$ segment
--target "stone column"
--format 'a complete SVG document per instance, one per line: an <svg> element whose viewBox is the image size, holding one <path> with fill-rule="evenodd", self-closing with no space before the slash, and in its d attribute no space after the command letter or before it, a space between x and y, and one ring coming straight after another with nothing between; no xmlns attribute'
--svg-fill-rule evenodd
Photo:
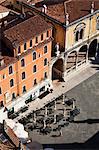
<svg viewBox="0 0 99 150"><path fill-rule="evenodd" d="M63 101L62 103L64 106L65 102L65 94L63 94Z"/></svg>
<svg viewBox="0 0 99 150"><path fill-rule="evenodd" d="M44 120L43 124L44 123L43 127L45 130L46 126L46 121L44 116Z"/></svg>
<svg viewBox="0 0 99 150"><path fill-rule="evenodd" d="M89 45L87 45L87 49L86 58L86 63L88 63L88 57Z"/></svg>
<svg viewBox="0 0 99 150"><path fill-rule="evenodd" d="M56 112L54 115L54 123L56 123Z"/></svg>
<svg viewBox="0 0 99 150"><path fill-rule="evenodd" d="M45 107L45 117L47 117L47 107Z"/></svg>
<svg viewBox="0 0 99 150"><path fill-rule="evenodd" d="M55 103L54 108L55 112L57 108L56 107L56 100L54 101Z"/></svg>
<svg viewBox="0 0 99 150"><path fill-rule="evenodd" d="M76 62L76 70L78 66L78 64L77 66L78 62L78 57L79 51L77 51Z"/></svg>
<svg viewBox="0 0 99 150"><path fill-rule="evenodd" d="M36 113L34 111L34 115L33 120L36 125Z"/></svg>

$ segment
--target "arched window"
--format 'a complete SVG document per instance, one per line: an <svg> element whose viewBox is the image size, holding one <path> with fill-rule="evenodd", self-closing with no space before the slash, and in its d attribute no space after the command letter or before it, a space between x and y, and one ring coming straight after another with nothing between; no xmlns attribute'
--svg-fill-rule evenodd
<svg viewBox="0 0 99 150"><path fill-rule="evenodd" d="M25 42L24 45L24 52L27 48L27 46Z"/></svg>
<svg viewBox="0 0 99 150"><path fill-rule="evenodd" d="M79 40L79 31L76 32L75 41L77 41Z"/></svg>
<svg viewBox="0 0 99 150"><path fill-rule="evenodd" d="M9 68L9 74L12 74L13 73L13 69L11 65Z"/></svg>
<svg viewBox="0 0 99 150"><path fill-rule="evenodd" d="M21 52L21 49L19 45L18 50L18 54L22 53Z"/></svg>
<svg viewBox="0 0 99 150"><path fill-rule="evenodd" d="M45 58L44 61L44 66L48 65L47 64L47 58Z"/></svg>
<svg viewBox="0 0 99 150"><path fill-rule="evenodd" d="M38 84L37 83L37 80L35 78L34 80L34 85Z"/></svg>
<svg viewBox="0 0 99 150"><path fill-rule="evenodd" d="M34 74L37 70L36 65L34 65L33 68L33 72Z"/></svg>
<svg viewBox="0 0 99 150"><path fill-rule="evenodd" d="M26 92L26 86L23 86L23 93Z"/></svg>
<svg viewBox="0 0 99 150"><path fill-rule="evenodd" d="M24 67L25 65L25 60L23 58L21 61L21 67Z"/></svg>
<svg viewBox="0 0 99 150"><path fill-rule="evenodd" d="M83 34L84 30L82 28L80 31L80 39L83 39Z"/></svg>
<svg viewBox="0 0 99 150"><path fill-rule="evenodd" d="M16 97L15 93L12 93L12 100L16 98Z"/></svg>
<svg viewBox="0 0 99 150"><path fill-rule="evenodd" d="M36 52L33 52L33 60L37 59L36 58Z"/></svg>
<svg viewBox="0 0 99 150"><path fill-rule="evenodd" d="M22 80L25 79L25 72L23 72L22 75Z"/></svg>
<svg viewBox="0 0 99 150"><path fill-rule="evenodd" d="M14 80L12 78L10 81L10 87L14 86Z"/></svg>
<svg viewBox="0 0 99 150"><path fill-rule="evenodd" d="M47 79L47 72L45 72L44 75L44 79Z"/></svg>
<svg viewBox="0 0 99 150"><path fill-rule="evenodd" d="M47 53L47 46L48 45L44 46L44 54Z"/></svg>

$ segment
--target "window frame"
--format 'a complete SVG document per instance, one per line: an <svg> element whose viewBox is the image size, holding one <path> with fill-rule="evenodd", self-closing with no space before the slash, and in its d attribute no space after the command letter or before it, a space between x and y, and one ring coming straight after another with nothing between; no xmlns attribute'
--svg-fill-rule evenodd
<svg viewBox="0 0 99 150"><path fill-rule="evenodd" d="M27 49L27 43L25 41L24 46L24 51L28 50Z"/></svg>
<svg viewBox="0 0 99 150"><path fill-rule="evenodd" d="M18 56L21 52L21 47L19 45L18 50Z"/></svg>
<svg viewBox="0 0 99 150"><path fill-rule="evenodd" d="M37 71L37 65L34 65L33 68L33 73L36 73Z"/></svg>
<svg viewBox="0 0 99 150"><path fill-rule="evenodd" d="M24 67L25 66L25 59L24 58L21 59L21 67ZM24 63L22 64L22 63ZM22 62L23 61L23 62Z"/></svg>
<svg viewBox="0 0 99 150"><path fill-rule="evenodd" d="M46 34L46 38L50 37L49 36L49 30L47 30Z"/></svg>
<svg viewBox="0 0 99 150"><path fill-rule="evenodd" d="M45 40L44 39L44 36L42 32L41 37L41 41Z"/></svg>
<svg viewBox="0 0 99 150"><path fill-rule="evenodd" d="M9 66L9 75L13 74L13 67L12 66L13 65ZM11 66L11 70L10 68ZM11 72L10 73L10 71L11 71Z"/></svg>
<svg viewBox="0 0 99 150"><path fill-rule="evenodd" d="M26 87L25 84L22 88L22 93L24 93L28 90L26 90ZM25 86L25 91L23 91L23 89Z"/></svg>
<svg viewBox="0 0 99 150"><path fill-rule="evenodd" d="M38 44L38 36L36 36L35 39L35 44Z"/></svg>
<svg viewBox="0 0 99 150"><path fill-rule="evenodd" d="M35 51L32 53L32 59L33 61L37 59L37 55ZM35 53L35 58L34 56Z"/></svg>
<svg viewBox="0 0 99 150"><path fill-rule="evenodd" d="M33 85L35 85L33 86L37 85L37 79L35 77Z"/></svg>
<svg viewBox="0 0 99 150"><path fill-rule="evenodd" d="M26 79L26 73L24 72L22 72L22 80ZM23 77L24 77L24 78L23 79Z"/></svg>
<svg viewBox="0 0 99 150"><path fill-rule="evenodd" d="M46 57L44 60L44 66L47 66L48 62L48 59Z"/></svg>
<svg viewBox="0 0 99 150"><path fill-rule="evenodd" d="M34 46L33 45L33 42L31 38L30 43L30 47Z"/></svg>
<svg viewBox="0 0 99 150"><path fill-rule="evenodd" d="M48 51L48 48L46 44L44 47L44 53L45 55ZM47 47L46 51L45 52L45 47Z"/></svg>
<svg viewBox="0 0 99 150"><path fill-rule="evenodd" d="M44 79L47 79L48 77L48 76L47 72L44 72Z"/></svg>
<svg viewBox="0 0 99 150"><path fill-rule="evenodd" d="M0 96L2 93L2 88L0 86Z"/></svg>
<svg viewBox="0 0 99 150"><path fill-rule="evenodd" d="M14 79L10 79L10 87L13 87L14 85Z"/></svg>

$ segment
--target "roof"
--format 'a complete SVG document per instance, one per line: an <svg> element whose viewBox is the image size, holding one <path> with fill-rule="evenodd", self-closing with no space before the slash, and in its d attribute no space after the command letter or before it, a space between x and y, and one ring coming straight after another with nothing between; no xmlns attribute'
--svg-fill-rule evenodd
<svg viewBox="0 0 99 150"><path fill-rule="evenodd" d="M59 4L55 4L48 6L47 13L47 15L63 23L65 22L65 12L64 3L57 3Z"/></svg>
<svg viewBox="0 0 99 150"><path fill-rule="evenodd" d="M4 31L4 35L10 42L16 46L18 46L18 44L23 43L38 35L42 33L48 29L52 27L52 25L47 23L47 22L38 15L35 16L30 18L12 27L7 30Z"/></svg>
<svg viewBox="0 0 99 150"><path fill-rule="evenodd" d="M6 1L7 0L0 0L0 4Z"/></svg>
<svg viewBox="0 0 99 150"><path fill-rule="evenodd" d="M5 7L0 5L0 13L7 12L9 11L9 9Z"/></svg>
<svg viewBox="0 0 99 150"><path fill-rule="evenodd" d="M85 0L87 1L83 0L75 0L77 1L73 0L66 3L66 11L68 12L69 16L69 21L70 23L87 15L90 14L91 10L91 5L93 1L94 3L94 8L95 12L97 10L99 10L99 1L97 0Z"/></svg>
<svg viewBox="0 0 99 150"><path fill-rule="evenodd" d="M1 70L11 64L15 63L17 60L16 58L7 56L3 56L4 62L4 63L1 67L0 65L0 70Z"/></svg>
<svg viewBox="0 0 99 150"><path fill-rule="evenodd" d="M51 17L55 19L60 22L65 24L66 20L65 22L66 13L70 14L69 15L69 21L70 23L87 15L91 13L91 5L93 1L94 3L94 8L95 12L97 10L99 10L99 0L54 0L56 1L52 0L50 1L48 0L45 1L37 5L35 6L39 8L40 8L44 5L42 4L46 4L47 8L47 10L46 14Z"/></svg>

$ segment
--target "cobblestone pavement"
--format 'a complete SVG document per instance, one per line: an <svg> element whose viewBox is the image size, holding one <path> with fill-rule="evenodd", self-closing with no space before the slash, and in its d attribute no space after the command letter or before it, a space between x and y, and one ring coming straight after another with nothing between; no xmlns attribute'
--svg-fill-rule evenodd
<svg viewBox="0 0 99 150"><path fill-rule="evenodd" d="M76 99L78 108L80 108L81 114L76 117L74 122L69 124L69 126L62 129L63 133L64 134L60 137L53 137L55 138L48 136L49 135L43 136L39 135L36 133L33 134L33 140L36 140L43 144L54 144L53 148L54 147L56 143L57 144L65 143L65 147L70 147L74 146L73 148L75 148L76 147L72 144L77 143L82 143L82 147L87 146L88 150L97 148L98 149L99 145L97 147L97 143L99 143L99 137L98 133L99 129L99 89L99 74L98 69L99 69L96 65L96 68L92 66L92 68L90 69L84 70L77 76L72 78L67 81L67 87L65 82L62 84L57 85L54 91L56 90L57 87L58 91L56 92L55 92L55 96L58 95L63 92L67 92L67 96L70 98L74 98ZM74 86L75 83L77 86L71 89L71 86ZM97 135L98 139L98 142L96 136L94 139L93 136ZM80 82L82 80L83 82L79 84L79 80ZM69 91L69 84L70 86L71 91L70 89ZM70 83L71 80L71 84L73 85L70 85ZM63 149L62 147L59 149ZM58 149L59 147L55 148ZM93 77L92 75L93 72ZM68 91L67 89L68 86ZM81 146L80 144L79 147ZM81 78L80 76L81 74ZM88 77L89 75L89 79ZM84 82L83 80L84 78Z"/></svg>

